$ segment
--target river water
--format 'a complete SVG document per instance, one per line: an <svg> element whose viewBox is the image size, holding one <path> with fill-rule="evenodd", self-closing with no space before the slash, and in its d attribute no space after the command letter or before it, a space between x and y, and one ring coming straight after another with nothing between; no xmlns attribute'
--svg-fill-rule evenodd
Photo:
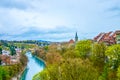
<svg viewBox="0 0 120 80"><path fill-rule="evenodd" d="M32 56L30 52L27 52L26 55L27 56L29 61L28 60L27 66L27 70L24 80L32 80L33 76L44 69L45 65L43 61L38 59L37 58Z"/></svg>

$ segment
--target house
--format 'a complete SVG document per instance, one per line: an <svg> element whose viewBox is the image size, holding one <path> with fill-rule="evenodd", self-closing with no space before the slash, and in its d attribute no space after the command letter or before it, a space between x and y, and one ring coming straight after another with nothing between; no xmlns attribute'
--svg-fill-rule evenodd
<svg viewBox="0 0 120 80"><path fill-rule="evenodd" d="M69 42L69 44L74 44L75 42L72 38Z"/></svg>
<svg viewBox="0 0 120 80"><path fill-rule="evenodd" d="M94 41L100 43L100 42L104 42L106 45L110 45L118 43L120 43L120 31L117 31L113 32L111 31L106 33L102 33L98 34L95 38L94 36Z"/></svg>
<svg viewBox="0 0 120 80"><path fill-rule="evenodd" d="M2 62L2 65L9 65L10 63L10 56L6 55L1 55L0 58Z"/></svg>
<svg viewBox="0 0 120 80"><path fill-rule="evenodd" d="M120 44L120 30L116 31L116 43L119 44Z"/></svg>
<svg viewBox="0 0 120 80"><path fill-rule="evenodd" d="M5 55L10 55L10 51L6 50L2 50L2 54Z"/></svg>
<svg viewBox="0 0 120 80"><path fill-rule="evenodd" d="M16 51L16 55L11 56L10 53L10 51L6 50L2 50L2 54L0 55L1 65L9 65L18 63L20 58L21 49L17 48L15 49Z"/></svg>

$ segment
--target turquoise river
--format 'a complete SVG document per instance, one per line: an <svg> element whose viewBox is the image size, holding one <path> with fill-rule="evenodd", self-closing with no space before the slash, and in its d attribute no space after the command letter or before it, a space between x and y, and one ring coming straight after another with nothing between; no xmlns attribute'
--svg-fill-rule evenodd
<svg viewBox="0 0 120 80"><path fill-rule="evenodd" d="M31 52L27 52L26 55L28 58L28 60L27 67L22 76L20 80L32 80L33 76L44 69L45 65L43 61L31 55Z"/></svg>

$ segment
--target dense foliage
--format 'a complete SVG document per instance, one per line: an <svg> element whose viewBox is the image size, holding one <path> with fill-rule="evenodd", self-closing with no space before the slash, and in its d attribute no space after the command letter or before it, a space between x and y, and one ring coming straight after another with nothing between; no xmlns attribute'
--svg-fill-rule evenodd
<svg viewBox="0 0 120 80"><path fill-rule="evenodd" d="M113 45L107 48L106 53L105 51L106 55L106 57L107 55L109 59L109 63L111 63L111 66L115 69L117 69L120 64L120 45L118 43L117 45Z"/></svg>
<svg viewBox="0 0 120 80"><path fill-rule="evenodd" d="M9 80L13 77L16 76L23 70L27 63L27 57L23 54L21 54L20 63L15 64L7 66L0 66L0 80Z"/></svg>
<svg viewBox="0 0 120 80"><path fill-rule="evenodd" d="M0 44L0 55L2 55L2 46ZM0 64L1 66L1 61L2 61L0 57Z"/></svg>
<svg viewBox="0 0 120 80"><path fill-rule="evenodd" d="M47 66L43 71L39 73L34 76L33 80L120 80L120 45L118 44L113 45L109 46L108 46L103 43L97 43L93 42L90 40L82 40L78 42L77 41L76 45L72 44L74 45L63 43L61 45L53 44L49 46L48 45L47 53L44 48L39 51L39 48L36 53L36 54L40 56L40 57L45 60ZM41 52L42 50L42 53Z"/></svg>
<svg viewBox="0 0 120 80"><path fill-rule="evenodd" d="M92 45L92 49L91 56L90 57L92 58L90 58L94 66L99 69L99 72L102 72L104 69L105 62L107 61L106 58L105 53L107 46L103 43L101 43L97 44L99 43L95 43L93 44Z"/></svg>
<svg viewBox="0 0 120 80"><path fill-rule="evenodd" d="M12 56L16 54L15 46L11 45L10 47L9 45L10 51Z"/></svg>
<svg viewBox="0 0 120 80"><path fill-rule="evenodd" d="M97 80L98 78L98 73L96 69L94 69L90 62L87 60L84 61L80 59L68 59L64 61L63 61L59 64L53 65L48 67L43 71L42 72L37 74L33 79L33 80L37 80L38 76L40 80L89 80L87 79L92 80Z"/></svg>
<svg viewBox="0 0 120 80"><path fill-rule="evenodd" d="M81 58L86 58L90 55L91 49L91 47L92 41L88 40L81 40L83 41L79 41L76 45L75 50L76 48L76 53L79 53Z"/></svg>
<svg viewBox="0 0 120 80"><path fill-rule="evenodd" d="M0 54L2 54L2 46L0 44Z"/></svg>

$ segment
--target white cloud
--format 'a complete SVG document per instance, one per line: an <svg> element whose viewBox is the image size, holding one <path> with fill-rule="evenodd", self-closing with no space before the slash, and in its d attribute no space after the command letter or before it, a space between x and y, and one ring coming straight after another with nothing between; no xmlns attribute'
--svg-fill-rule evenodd
<svg viewBox="0 0 120 80"><path fill-rule="evenodd" d="M61 40L65 38L66 38L67 35L72 35L73 37L74 33L72 33L78 31L80 36L83 37L87 37L90 35L95 36L94 34L84 35L82 34L86 33L90 33L94 32L99 33L99 32L112 30L119 29L120 24L119 21L120 21L119 14L120 10L119 9L120 6L119 5L120 1L116 0L103 0L105 1L97 0L11 0L11 2L8 1L10 0L2 0L0 4L0 27L2 30L0 33L7 33L11 35L18 35L26 33L24 32L29 32L30 28L32 30L33 28L38 29L37 33L38 32L40 31L42 35L43 35L44 32L44 35L48 36L47 38L43 36L40 35L40 38L38 34L38 36L29 36L25 38L27 39L31 39L29 38L33 37L33 39L38 39L42 38L49 39L51 38L57 40L57 39ZM11 38L13 39L18 39L23 38L20 36L18 37ZM63 32L65 34L66 31L66 36L63 36ZM116 9L117 10L112 10L112 9ZM29 33L29 35L33 35L31 34ZM114 16L118 15L117 16L117 17ZM71 36L69 36L70 39ZM10 5L5 5L8 4ZM110 27L113 26L115 27ZM68 28L68 32L67 30Z"/></svg>

